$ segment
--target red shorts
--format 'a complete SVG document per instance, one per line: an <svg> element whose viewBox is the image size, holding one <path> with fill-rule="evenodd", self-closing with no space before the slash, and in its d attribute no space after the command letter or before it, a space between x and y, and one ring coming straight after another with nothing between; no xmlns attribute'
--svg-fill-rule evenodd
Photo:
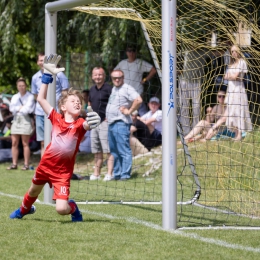
<svg viewBox="0 0 260 260"><path fill-rule="evenodd" d="M48 183L51 189L53 185L54 187L54 191L53 200L59 199L68 200L70 192L70 184L71 174L62 174L48 173L41 171L38 167L37 169L34 176L33 175L32 182L36 185L46 185L44 184Z"/></svg>

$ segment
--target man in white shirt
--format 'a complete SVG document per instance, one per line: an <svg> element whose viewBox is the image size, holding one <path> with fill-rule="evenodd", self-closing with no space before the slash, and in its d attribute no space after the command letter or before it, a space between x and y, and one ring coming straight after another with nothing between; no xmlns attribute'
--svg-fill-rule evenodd
<svg viewBox="0 0 260 260"><path fill-rule="evenodd" d="M144 89L144 88L143 84L147 81L148 81L156 74L156 70L153 65L143 60L136 58L137 56L136 48L133 46L128 46L126 50L127 59L120 61L114 70L118 70L119 69L123 71L124 75L124 83L125 83L131 86L142 96ZM138 111L140 116L147 112L147 108L143 102ZM143 79L143 75L145 72L149 74L144 78Z"/></svg>

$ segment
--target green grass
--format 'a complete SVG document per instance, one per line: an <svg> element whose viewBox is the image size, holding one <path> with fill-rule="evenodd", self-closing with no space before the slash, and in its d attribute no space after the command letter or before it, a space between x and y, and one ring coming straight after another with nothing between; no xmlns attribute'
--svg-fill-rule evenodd
<svg viewBox="0 0 260 260"><path fill-rule="evenodd" d="M253 230L231 230L227 229L215 230L188 230L166 231L162 229L162 205L79 205L84 218L84 223L72 223L69 216L59 216L53 206L42 203L36 203L37 211L34 215L29 215L20 220L9 220L9 214L20 205L22 197L30 185L33 171L6 171L7 164L0 164L1 175L0 192L0 253L1 259L113 259L207 259L259 259L260 255L259 238L259 231ZM201 222L204 226L213 225L229 225L260 226L259 221L227 214L222 214L190 205L178 207L178 226L198 226ZM140 189L143 178L139 172L141 167L136 170L133 180L128 182L115 184L118 182L104 183L94 182L92 187L98 187L103 197L106 190L110 186L114 193L118 187L118 198L129 192ZM89 197L83 194L83 190L88 195L89 181L77 181L72 183L72 196ZM146 187L147 191L158 188L156 184L161 185L160 173L158 169L151 177L155 178L151 187ZM83 157L79 157L76 168L81 169L86 162ZM39 157L32 157L32 162L35 167ZM43 201L42 193L38 200ZM92 162L93 156L87 161ZM80 186L82 194L78 192ZM95 192L93 188L91 194Z"/></svg>

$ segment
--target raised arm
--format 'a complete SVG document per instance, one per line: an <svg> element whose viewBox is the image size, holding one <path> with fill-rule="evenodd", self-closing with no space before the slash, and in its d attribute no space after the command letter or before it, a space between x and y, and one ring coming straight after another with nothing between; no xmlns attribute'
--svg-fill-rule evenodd
<svg viewBox="0 0 260 260"><path fill-rule="evenodd" d="M47 96L48 84L42 83L39 94L38 93L37 100L43 109L46 114L50 114L49 113L52 107L49 103L46 98ZM51 83L50 81L49 83Z"/></svg>
<svg viewBox="0 0 260 260"><path fill-rule="evenodd" d="M48 114L50 111L52 107L49 103L46 98L47 96L48 84L53 82L53 75L56 75L57 73L66 70L63 68L57 68L57 65L61 58L61 56L51 54L49 57L45 56L44 61L44 73L42 77L42 84L38 95L37 100L43 109L46 114Z"/></svg>

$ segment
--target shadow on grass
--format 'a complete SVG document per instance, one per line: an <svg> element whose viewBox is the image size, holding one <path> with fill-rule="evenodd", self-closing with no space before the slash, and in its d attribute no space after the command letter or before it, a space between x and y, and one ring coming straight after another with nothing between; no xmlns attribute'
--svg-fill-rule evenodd
<svg viewBox="0 0 260 260"><path fill-rule="evenodd" d="M43 218L23 218L22 220L20 219L18 220L17 221L30 221L50 223L58 223L63 225L66 224L72 224L74 225L78 223L109 223L113 224L122 225L114 220L95 219L87 218L83 216L83 221L81 222L73 222L70 220L58 220L54 218L52 219L45 219L43 215ZM11 221L16 221L15 219ZM87 214L86 212L85 214Z"/></svg>

